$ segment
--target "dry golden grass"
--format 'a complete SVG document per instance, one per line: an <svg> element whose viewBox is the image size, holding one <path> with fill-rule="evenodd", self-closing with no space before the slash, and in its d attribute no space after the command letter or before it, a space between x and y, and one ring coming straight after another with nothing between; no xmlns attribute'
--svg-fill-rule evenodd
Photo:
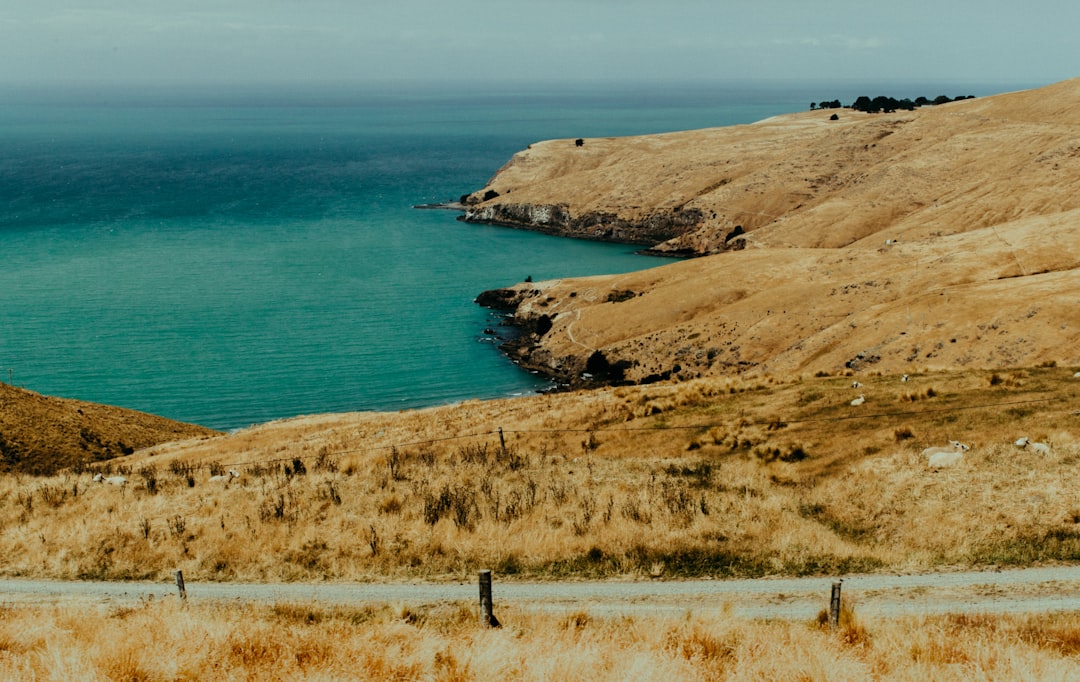
<svg viewBox="0 0 1080 682"><path fill-rule="evenodd" d="M649 576L661 577L835 574L881 570L921 570L944 566L1019 565L1080 559L1080 466L1078 382L1066 368L1040 367L1006 372L926 373L902 384L896 376L862 376L863 387L853 390L849 376L806 377L790 381L701 380L673 386L631 387L458 405L404 413L324 415L270 423L218 438L159 446L111 463L130 477L122 489L90 481L90 473L44 477L0 476L0 573L10 576L117 579L166 579L179 568L192 580L338 580L463 578L488 567L504 578ZM919 452L950 439L966 441L974 447L957 468L930 470ZM1022 434L1054 444L1047 457L1011 445ZM211 484L209 475L228 466L244 473L238 481ZM848 405L857 390L867 396L866 405Z"/></svg>
<svg viewBox="0 0 1080 682"><path fill-rule="evenodd" d="M677 252L711 253L723 248L726 236L738 225L749 235L750 248L836 248L854 245L865 251L878 248L888 238L911 242L1079 208L1080 162L1075 141L1080 78L1042 88L887 114L863 114L845 109L834 122L828 109L773 117L753 124L637 136L589 139L582 148L567 140L540 141L515 154L473 198L481 208L505 205L560 206L574 218L594 212L633 221L672 210L699 210L702 221L659 247ZM585 234L596 238L608 226L601 221ZM479 202L490 189L498 195Z"/></svg>
<svg viewBox="0 0 1080 682"><path fill-rule="evenodd" d="M76 400L46 396L0 382L0 471L51 474L66 468L83 466L131 453L136 450L165 442L218 435L214 430L128 409Z"/></svg>
<svg viewBox="0 0 1080 682"><path fill-rule="evenodd" d="M298 603L257 606L230 604L182 604L169 599L132 606L0 607L0 678L48 680L329 680L333 679L462 681L471 680L823 680L1073 680L1080 676L1080 614L1019 617L952 616L861 621L849 611L836 632L815 622L742 621L719 614L664 618L597 618L581 612L567 615L504 612L502 629L478 628L476 607L455 602L408 608L379 605L356 608L337 608Z"/></svg>
<svg viewBox="0 0 1080 682"><path fill-rule="evenodd" d="M921 363L942 369L1033 365L1048 361L1080 365L1080 232L1080 154L1076 143L1080 94L1080 78L1045 88L881 115L815 111L780 116L751 125L589 141L580 149L569 140L542 141L515 155L473 199L497 192L472 209L484 212L503 206L519 217L528 208L555 206L581 223L566 229L579 236L625 235L623 220L651 225L674 211L701 217L699 224L670 229L658 249L706 256L638 272L513 285L516 320L546 332L521 336L510 351L518 363L578 387L584 372L607 383L761 373L794 374L861 366L900 374ZM737 228L746 230L740 251L725 240ZM661 239L648 227L637 238Z"/></svg>

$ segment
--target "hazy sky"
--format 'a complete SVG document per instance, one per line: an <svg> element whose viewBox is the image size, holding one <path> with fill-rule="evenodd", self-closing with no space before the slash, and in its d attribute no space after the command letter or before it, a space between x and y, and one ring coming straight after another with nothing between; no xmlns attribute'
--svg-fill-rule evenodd
<svg viewBox="0 0 1080 682"><path fill-rule="evenodd" d="M1080 75L1080 3L1076 0L892 0L408 0L6 0L0 14L0 82L222 82L444 80L480 82L513 79L526 81L684 79L690 80L775 79L1048 83Z"/></svg>

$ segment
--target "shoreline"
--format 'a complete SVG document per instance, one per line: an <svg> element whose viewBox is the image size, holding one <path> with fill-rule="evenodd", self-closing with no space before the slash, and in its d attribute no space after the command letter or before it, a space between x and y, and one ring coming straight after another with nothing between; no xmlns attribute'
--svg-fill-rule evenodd
<svg viewBox="0 0 1080 682"><path fill-rule="evenodd" d="M464 211L466 210L466 206L460 202L454 201L449 202L440 202L421 204L415 204L410 208L421 210L443 210Z"/></svg>
<svg viewBox="0 0 1080 682"><path fill-rule="evenodd" d="M642 247L639 254L682 258L698 256L705 254L684 250L664 250L659 247L667 242L694 231L701 225L704 217L697 209L681 210L660 210L635 218L627 218L608 211L591 211L576 216L572 215L568 204L524 204L486 203L481 206L474 195L466 195L461 214L457 219L462 222L498 226L536 232L552 236Z"/></svg>
<svg viewBox="0 0 1080 682"><path fill-rule="evenodd" d="M564 227L510 219L489 219L470 216L471 206L459 201L448 201L412 205L411 208L418 210L438 210L455 211L462 214L455 220L469 224L487 225L528 231L560 238L579 239L585 241L633 246L648 246L633 253L639 255L678 259L695 257L701 255L690 252L660 251L653 248L660 243L654 240L615 237L612 229L601 232L570 232ZM524 206L527 211L545 211L547 206ZM589 220L595 216L586 216Z"/></svg>

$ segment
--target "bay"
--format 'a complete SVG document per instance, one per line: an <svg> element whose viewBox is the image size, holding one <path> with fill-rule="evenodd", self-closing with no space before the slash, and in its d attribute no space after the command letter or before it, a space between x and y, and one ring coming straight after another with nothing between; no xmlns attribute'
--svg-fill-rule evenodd
<svg viewBox="0 0 1080 682"><path fill-rule="evenodd" d="M554 87L428 85L379 89L356 85L221 89L130 87L0 90L0 376L33 391L127 407L225 430L302 414L356 410L392 410L533 392L547 385L502 357L483 331L496 322L472 301L481 291L521 281L631 271L664 264L624 246L559 239L523 231L463 224L449 211L416 211L415 204L447 201L480 187L515 152L540 139L640 134L742 123L805 108L813 98L810 87L682 84Z"/></svg>

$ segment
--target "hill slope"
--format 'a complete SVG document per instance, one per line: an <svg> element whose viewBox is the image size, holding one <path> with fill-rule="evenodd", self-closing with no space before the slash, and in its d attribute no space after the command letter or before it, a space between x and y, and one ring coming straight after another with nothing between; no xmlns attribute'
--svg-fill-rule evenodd
<svg viewBox="0 0 1080 682"><path fill-rule="evenodd" d="M1074 306L1080 287L1080 79L1040 89L886 115L842 111L839 121L829 121L830 112L805 112L738 127L619 139L544 142L518 154L469 202L466 218L518 224L563 234L646 242L659 234L658 252L714 255L633 274L517 286L481 297L481 303L514 309L517 322L531 332L506 349L518 362L575 385L593 380L642 382L749 371L808 372L874 368L886 371L952 367L998 367L1048 362L1080 364L1080 309Z"/></svg>
<svg viewBox="0 0 1080 682"><path fill-rule="evenodd" d="M219 432L131 410L80 401L45 396L8 385L0 383L0 471L13 471L47 475L60 469L131 454L134 450L169 441L214 435Z"/></svg>
<svg viewBox="0 0 1080 682"><path fill-rule="evenodd" d="M43 477L0 475L2 576L94 579L168 579L180 568L193 584L213 580L400 580L438 578L465 581L485 567L503 578L698 577L829 574L1080 561L1080 439L1080 385L1071 368L1041 367L1006 371L966 371L867 377L858 389L844 376L761 379L711 378L671 385L619 387L463 403L405 412L330 414L275 421L214 438L158 445L108 463L112 471L130 475L125 488L93 484L89 472ZM932 467L921 449L954 439L971 445L963 461L949 468ZM1047 454L1013 445L1020 435L1051 444ZM235 468L241 476L228 482L210 480L215 468ZM857 393L866 393L865 405L849 404Z"/></svg>

